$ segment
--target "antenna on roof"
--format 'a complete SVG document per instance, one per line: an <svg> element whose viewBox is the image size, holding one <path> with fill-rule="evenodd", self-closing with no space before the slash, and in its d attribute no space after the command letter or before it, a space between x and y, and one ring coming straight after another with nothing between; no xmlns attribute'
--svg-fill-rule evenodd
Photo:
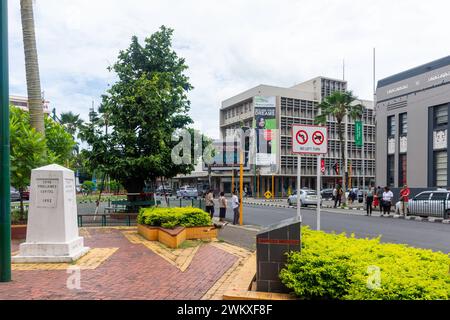
<svg viewBox="0 0 450 320"><path fill-rule="evenodd" d="M344 82L345 80L345 59L343 59L343 63L342 78Z"/></svg>

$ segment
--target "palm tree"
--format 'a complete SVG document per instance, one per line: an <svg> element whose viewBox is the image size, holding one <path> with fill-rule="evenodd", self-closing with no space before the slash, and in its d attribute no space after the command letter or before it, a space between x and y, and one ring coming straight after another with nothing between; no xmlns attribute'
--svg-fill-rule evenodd
<svg viewBox="0 0 450 320"><path fill-rule="evenodd" d="M60 118L60 123L66 128L67 132L71 134L74 138L75 140L75 136L77 129L79 129L83 123L83 120L81 119L79 114L75 115L75 114L71 112L66 112L68 113L61 113Z"/></svg>
<svg viewBox="0 0 450 320"><path fill-rule="evenodd" d="M30 118L30 124L32 128L44 135L45 135L44 119L40 80L38 59L35 34L35 29L32 0L20 0L24 49L25 57L26 77L29 106Z"/></svg>
<svg viewBox="0 0 450 320"><path fill-rule="evenodd" d="M341 157L342 164L339 168L344 168L344 170L341 169L342 176L343 200L344 205L346 202L345 192L346 188L346 175L347 169L345 166L346 161L345 156L345 141L344 137L345 127L343 121L346 116L353 119L361 118L363 111L363 105L355 103L356 98L351 91L339 92L341 91L334 91L331 95L326 97L318 106L320 113L315 119L316 124L321 124L326 125L329 117L334 117L337 123L338 135L340 143Z"/></svg>

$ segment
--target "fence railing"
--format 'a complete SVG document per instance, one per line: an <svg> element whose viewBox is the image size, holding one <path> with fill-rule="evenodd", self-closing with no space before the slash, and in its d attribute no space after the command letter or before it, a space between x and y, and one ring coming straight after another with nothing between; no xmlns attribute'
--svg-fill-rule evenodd
<svg viewBox="0 0 450 320"><path fill-rule="evenodd" d="M136 221L137 213L121 213L119 214L78 214L78 227L99 226L103 227L110 226L136 226Z"/></svg>
<svg viewBox="0 0 450 320"><path fill-rule="evenodd" d="M203 199L183 199L179 198L181 199L167 199L167 203L164 198L161 201L161 207L171 207L169 208L178 207L190 207L199 208L203 210L205 210L205 200Z"/></svg>

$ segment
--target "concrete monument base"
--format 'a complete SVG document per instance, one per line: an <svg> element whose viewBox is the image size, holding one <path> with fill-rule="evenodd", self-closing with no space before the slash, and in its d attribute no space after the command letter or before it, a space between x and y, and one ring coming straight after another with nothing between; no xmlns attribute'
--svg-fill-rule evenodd
<svg viewBox="0 0 450 320"><path fill-rule="evenodd" d="M84 242L82 237L80 237L68 243L24 243L20 245L20 254L12 257L12 263L70 263L75 261L82 257L89 251L90 247L84 247Z"/></svg>

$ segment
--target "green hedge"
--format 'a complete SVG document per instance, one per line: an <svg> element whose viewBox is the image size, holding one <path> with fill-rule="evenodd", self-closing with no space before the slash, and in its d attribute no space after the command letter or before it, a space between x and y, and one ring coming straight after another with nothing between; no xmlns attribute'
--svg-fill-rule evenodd
<svg viewBox="0 0 450 320"><path fill-rule="evenodd" d="M380 238L372 239L357 239L352 234L349 238L344 234L336 235L311 230L305 226L302 230L302 252L289 253L287 267L280 272L280 278L285 285L294 291L297 296L306 299L378 300L419 300L450 299L450 292L449 255L424 249L419 249L400 244L380 244Z"/></svg>
<svg viewBox="0 0 450 320"><path fill-rule="evenodd" d="M212 220L209 214L202 210L197 208L188 207L180 208L156 208L142 208L137 218L137 223L152 226L160 226L166 228L174 228L177 226L189 227L206 226L212 225Z"/></svg>

